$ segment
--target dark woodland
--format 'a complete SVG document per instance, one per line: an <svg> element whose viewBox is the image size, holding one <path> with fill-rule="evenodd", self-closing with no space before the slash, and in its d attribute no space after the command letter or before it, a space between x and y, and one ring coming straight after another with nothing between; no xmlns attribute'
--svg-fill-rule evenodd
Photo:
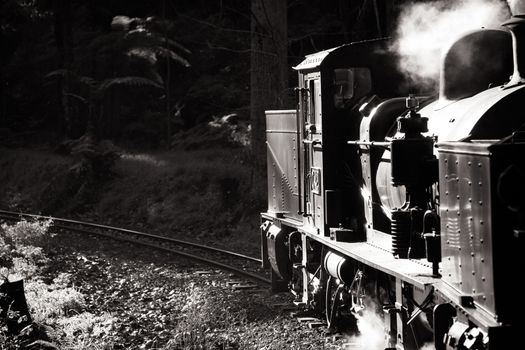
<svg viewBox="0 0 525 350"><path fill-rule="evenodd" d="M267 28L254 28L275 30L276 23L252 20L264 18L266 9L257 9L257 3L239 0L195 1L88 1L36 0L32 1L4 0L0 6L0 40L2 49L0 59L0 125L2 143L51 142L78 138L89 131L96 137L135 147L169 147L178 132L220 116L234 113L247 121L250 113L250 77L253 49L250 26L252 22ZM282 15L288 11L288 36L281 39L284 48L280 76L281 82L269 81L277 84L272 91L281 98L280 106L293 101L293 92L288 88L295 85L295 77L288 68L300 62L304 55L354 40L368 39L387 35L389 28L387 9L374 7L375 1L300 1L271 2L282 6L273 10ZM275 102L262 101L260 107L274 108ZM286 20L280 24L286 32ZM289 101L282 100L288 92Z"/></svg>

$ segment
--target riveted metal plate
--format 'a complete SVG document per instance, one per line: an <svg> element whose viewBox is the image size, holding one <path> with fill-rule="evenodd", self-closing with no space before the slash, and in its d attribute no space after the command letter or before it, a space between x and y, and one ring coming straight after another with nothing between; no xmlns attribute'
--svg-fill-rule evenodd
<svg viewBox="0 0 525 350"><path fill-rule="evenodd" d="M299 183L299 159L297 122L295 110L284 110L282 111L267 111L266 116L267 130L266 134L267 140L268 203L268 212L275 213L290 218L301 220L302 218L299 212L299 202L300 198Z"/></svg>
<svg viewBox="0 0 525 350"><path fill-rule="evenodd" d="M494 313L495 309L492 251L492 219L491 206L492 201L490 188L491 180L491 172L490 155L487 148L479 147L475 151L471 149L439 149L439 178L441 229L442 241L442 268L443 280L462 293L473 297L474 301L488 311Z"/></svg>

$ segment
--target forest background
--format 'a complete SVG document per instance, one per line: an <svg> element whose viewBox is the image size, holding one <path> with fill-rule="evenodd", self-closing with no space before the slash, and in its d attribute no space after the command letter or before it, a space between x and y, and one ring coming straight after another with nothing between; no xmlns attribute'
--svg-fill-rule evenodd
<svg viewBox="0 0 525 350"><path fill-rule="evenodd" d="M90 121L96 136L139 147L168 147L177 133L218 117L235 113L242 119L249 119L250 93L250 59L252 34L249 29L254 16L251 1L241 0L114 1L18 0L4 0L0 8L0 35L2 46L0 54L0 125L4 137L9 132L30 136L24 141L56 140L82 137ZM259 1L252 3L260 3L270 10L275 2L288 4L281 8L288 12L287 69L299 63L305 55L355 40L367 39L387 35L378 31L386 26L385 5L378 9L376 1L313 0ZM287 83L286 87L295 85L296 77L290 70ZM294 96L291 91L277 91L281 95Z"/></svg>
<svg viewBox="0 0 525 350"><path fill-rule="evenodd" d="M292 67L302 61L305 55L353 41L382 37L391 34L399 1L295 0L160 0L156 1L4 0L0 5L0 161L3 170L0 176L1 207L64 216L79 216L97 221L191 233L192 238L204 231L225 236L235 232L257 231L258 212L264 210L266 193L265 176L264 109L295 108L294 88L297 79Z"/></svg>

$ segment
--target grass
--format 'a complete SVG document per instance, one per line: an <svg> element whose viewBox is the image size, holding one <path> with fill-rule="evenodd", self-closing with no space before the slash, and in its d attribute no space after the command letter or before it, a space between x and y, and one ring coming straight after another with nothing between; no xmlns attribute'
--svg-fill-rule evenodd
<svg viewBox="0 0 525 350"><path fill-rule="evenodd" d="M107 338L113 329L115 318L108 313L96 316L88 312L84 312L70 317L58 319L56 323L64 333L64 349L98 349L111 348L111 343L108 343ZM97 341L97 339L107 339L103 342Z"/></svg>
<svg viewBox="0 0 525 350"><path fill-rule="evenodd" d="M191 231L193 237L208 236L228 241L229 235L238 239L244 235L257 232L258 216L262 201L251 193L251 173L242 152L233 149L228 155L222 150L198 150L190 152L180 151L153 155L148 154L125 155L116 163L114 180L106 184L104 196L97 205L96 212L102 221L111 221L137 223L169 234L184 235Z"/></svg>
<svg viewBox="0 0 525 350"><path fill-rule="evenodd" d="M199 239L257 254L258 250L257 234L259 220L258 215L264 208L264 194L254 194L252 190L252 175L246 148L222 148L218 147L209 149L178 150L144 153L121 152L121 156L115 163L111 175L104 180L88 181L81 178L71 170L77 161L75 157L55 154L46 150L0 150L0 162L4 170L0 175L0 191L7 194L0 199L0 207L66 217L75 217L161 233L188 239Z"/></svg>
<svg viewBox="0 0 525 350"><path fill-rule="evenodd" d="M59 323L64 318L70 316L77 315L82 312L85 304L83 295L76 289L72 287L66 287L54 283L48 284L40 280L30 280L26 285L26 297L35 322L50 324L54 323L57 318Z"/></svg>

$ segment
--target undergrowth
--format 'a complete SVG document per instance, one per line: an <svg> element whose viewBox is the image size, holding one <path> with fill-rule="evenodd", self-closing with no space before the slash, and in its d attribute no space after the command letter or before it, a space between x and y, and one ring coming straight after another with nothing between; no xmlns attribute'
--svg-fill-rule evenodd
<svg viewBox="0 0 525 350"><path fill-rule="evenodd" d="M6 319L0 319L0 349L17 349L22 347L36 346L44 342L51 346L48 341L59 343L61 349L100 349L112 342L106 337L102 339L101 335L108 335L114 319L107 313L96 317L84 311L85 305L84 296L71 282L70 275L66 273L60 273L50 282L41 280L42 272L49 261L46 255L50 248L52 235L49 231L52 221L27 221L23 220L14 225L2 224L0 228L0 272L4 282L12 282L23 279L25 286L25 294L32 322L18 334L10 334L6 323L8 319L21 316L15 313L13 315L8 311Z"/></svg>
<svg viewBox="0 0 525 350"><path fill-rule="evenodd" d="M46 241L49 236L49 228L52 223L51 220L30 222L23 220L14 225L1 224L0 229L0 249L1 253L0 270L1 277L5 280L13 280L32 277L38 268L46 263L47 259L43 251L43 246L46 245Z"/></svg>
<svg viewBox="0 0 525 350"><path fill-rule="evenodd" d="M256 254L259 250L254 235L258 232L259 214L265 207L265 193L255 193L252 189L252 178L251 161L247 149L241 147L226 149L217 147L209 149L173 150L168 152L140 153L122 152L112 166L111 176L77 192L78 183L69 171L76 162L74 157L42 152L17 150L12 153L0 153L0 164L7 171L0 173L0 191L7 194L0 199L0 207L31 212L40 212L56 216L79 217L89 221L103 222L132 228L152 230L168 235L205 240ZM86 197L79 194L91 193Z"/></svg>
<svg viewBox="0 0 525 350"><path fill-rule="evenodd" d="M251 189L252 172L247 162L247 155L240 149L232 150L226 154L223 149L212 150L180 151L153 155L149 154L124 154L115 167L115 181L108 184L104 198L97 205L96 212L101 222L121 222L140 225L157 230L166 234L177 235L190 233L195 238L212 239L218 243L229 244L236 241L244 246L241 248L256 251L257 247L246 247L247 243L255 242L252 238L242 239L257 232L258 214L263 208L261 199Z"/></svg>

